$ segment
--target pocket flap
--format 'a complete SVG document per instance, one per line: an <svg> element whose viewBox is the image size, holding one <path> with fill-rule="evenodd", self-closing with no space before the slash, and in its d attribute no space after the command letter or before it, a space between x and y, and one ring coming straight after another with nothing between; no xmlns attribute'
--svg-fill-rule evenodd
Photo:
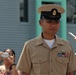
<svg viewBox="0 0 76 75"><path fill-rule="evenodd" d="M69 62L68 59L69 58L57 57L57 60L56 58L57 62L64 63L68 63Z"/></svg>
<svg viewBox="0 0 76 75"><path fill-rule="evenodd" d="M46 62L48 59L46 57L42 58L43 57L39 58L41 57L37 58L34 58L32 59L32 63L36 63L35 64Z"/></svg>

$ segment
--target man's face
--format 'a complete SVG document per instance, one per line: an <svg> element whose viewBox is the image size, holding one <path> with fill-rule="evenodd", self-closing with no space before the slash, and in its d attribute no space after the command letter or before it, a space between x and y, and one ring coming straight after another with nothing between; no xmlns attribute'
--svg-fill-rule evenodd
<svg viewBox="0 0 76 75"><path fill-rule="evenodd" d="M39 21L41 28L42 26L43 33L50 35L55 35L57 32L59 28L60 22L59 20L53 21L55 20L49 20L43 19Z"/></svg>

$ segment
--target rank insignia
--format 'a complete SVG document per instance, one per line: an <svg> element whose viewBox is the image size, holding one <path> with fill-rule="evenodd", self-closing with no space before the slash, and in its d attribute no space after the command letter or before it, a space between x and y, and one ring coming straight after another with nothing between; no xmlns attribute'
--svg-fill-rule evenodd
<svg viewBox="0 0 76 75"><path fill-rule="evenodd" d="M52 13L52 15L56 15L56 11L55 9Z"/></svg>

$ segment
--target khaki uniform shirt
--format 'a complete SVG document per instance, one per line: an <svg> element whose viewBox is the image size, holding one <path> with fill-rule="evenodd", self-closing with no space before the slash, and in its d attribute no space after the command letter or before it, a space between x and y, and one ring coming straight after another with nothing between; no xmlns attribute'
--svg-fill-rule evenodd
<svg viewBox="0 0 76 75"><path fill-rule="evenodd" d="M50 47L46 44L41 36L38 37L27 42L26 42L24 46L18 62L17 69L18 69L24 72L28 73L32 72L30 71L32 70L33 75L66 75L67 71L68 72L74 71L74 63L73 65L74 61L73 63L74 59L74 54L71 46L69 42L62 39L57 36L56 37L54 44L52 48L48 48Z"/></svg>

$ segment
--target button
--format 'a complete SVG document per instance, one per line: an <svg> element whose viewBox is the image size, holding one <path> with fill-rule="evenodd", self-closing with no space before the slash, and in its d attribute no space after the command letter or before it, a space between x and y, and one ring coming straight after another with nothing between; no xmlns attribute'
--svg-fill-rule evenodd
<svg viewBox="0 0 76 75"><path fill-rule="evenodd" d="M53 72L53 68L51 71Z"/></svg>
<svg viewBox="0 0 76 75"><path fill-rule="evenodd" d="M53 62L53 60L50 61Z"/></svg>
<svg viewBox="0 0 76 75"><path fill-rule="evenodd" d="M41 62L41 60L38 61Z"/></svg>

